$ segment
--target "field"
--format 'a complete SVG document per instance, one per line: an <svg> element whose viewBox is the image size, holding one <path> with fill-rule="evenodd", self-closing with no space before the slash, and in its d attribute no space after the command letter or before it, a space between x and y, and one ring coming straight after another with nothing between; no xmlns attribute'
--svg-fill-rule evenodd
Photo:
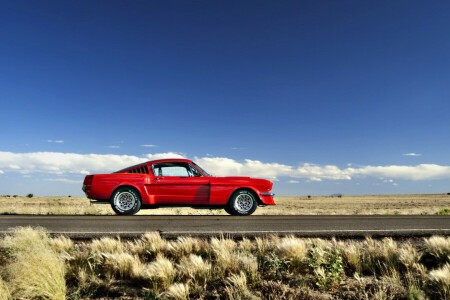
<svg viewBox="0 0 450 300"><path fill-rule="evenodd" d="M0 237L0 299L96 299L274 299L450 299L450 237L431 237L426 239L397 241L387 238L380 240L328 240L270 236L253 240L244 239L239 241L224 238L200 239L182 236L176 240L165 240L156 232L150 232L135 240L125 241L109 238L80 242L75 242L62 236L50 238L42 229L16 228L12 235Z"/></svg>
<svg viewBox="0 0 450 300"><path fill-rule="evenodd" d="M349 196L336 197L328 196L296 197L275 197L276 206L269 206L257 209L255 215L284 215L301 214L312 215L335 214L349 215L362 214L426 214L447 213L450 206L450 195L444 194L423 194L421 195L383 195ZM84 214L88 215L99 214L114 214L109 204L90 204L89 199L82 197L37 197L29 198L21 196L13 197L0 196L0 214ZM206 215L227 214L224 210L197 209L187 208L162 208L141 210L138 214L147 215L194 215L199 214Z"/></svg>

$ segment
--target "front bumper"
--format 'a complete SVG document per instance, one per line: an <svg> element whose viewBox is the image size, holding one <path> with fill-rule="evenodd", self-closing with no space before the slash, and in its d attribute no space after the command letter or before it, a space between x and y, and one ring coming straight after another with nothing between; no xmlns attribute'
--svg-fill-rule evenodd
<svg viewBox="0 0 450 300"><path fill-rule="evenodd" d="M272 197L276 195L273 193L260 193L261 196L272 196Z"/></svg>
<svg viewBox="0 0 450 300"><path fill-rule="evenodd" d="M273 198L275 194L274 193L264 192L265 193L260 193L260 198L264 205L276 205Z"/></svg>

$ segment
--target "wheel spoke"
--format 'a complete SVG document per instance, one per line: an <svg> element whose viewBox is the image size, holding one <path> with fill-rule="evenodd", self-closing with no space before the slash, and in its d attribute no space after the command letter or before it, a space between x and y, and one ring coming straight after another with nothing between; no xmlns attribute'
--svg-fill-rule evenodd
<svg viewBox="0 0 450 300"><path fill-rule="evenodd" d="M122 192L120 193L119 193L115 196L114 201L115 206L120 210L125 211L132 209L135 204L136 200L134 195L132 193L128 192Z"/></svg>
<svg viewBox="0 0 450 300"><path fill-rule="evenodd" d="M248 212L252 208L253 204L253 200L254 201L252 196L248 194L239 194L235 200L234 207L237 211L244 213Z"/></svg>

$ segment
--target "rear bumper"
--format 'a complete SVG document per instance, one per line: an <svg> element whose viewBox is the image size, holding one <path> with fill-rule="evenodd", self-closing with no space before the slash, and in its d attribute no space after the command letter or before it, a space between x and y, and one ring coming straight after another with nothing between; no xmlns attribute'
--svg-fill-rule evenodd
<svg viewBox="0 0 450 300"><path fill-rule="evenodd" d="M274 193L270 193L266 192L268 193L260 193L260 200L266 205L276 205L273 198L275 194Z"/></svg>

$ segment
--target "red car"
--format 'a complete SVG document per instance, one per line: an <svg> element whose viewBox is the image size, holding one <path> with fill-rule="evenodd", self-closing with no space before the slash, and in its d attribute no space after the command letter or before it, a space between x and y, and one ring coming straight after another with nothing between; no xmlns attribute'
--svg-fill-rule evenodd
<svg viewBox="0 0 450 300"><path fill-rule="evenodd" d="M263 179L256 179L248 177L215 177L210 175L192 161L185 159L166 159L151 161L124 169L111 174L86 175L83 185L83 190L88 198L103 202L109 202L116 213L120 215L132 215L136 213L142 208L153 208L165 206L190 206L196 208L224 208L230 215L250 215L256 210L257 206L275 205L273 198L274 194L270 192L273 186L273 182Z"/></svg>

